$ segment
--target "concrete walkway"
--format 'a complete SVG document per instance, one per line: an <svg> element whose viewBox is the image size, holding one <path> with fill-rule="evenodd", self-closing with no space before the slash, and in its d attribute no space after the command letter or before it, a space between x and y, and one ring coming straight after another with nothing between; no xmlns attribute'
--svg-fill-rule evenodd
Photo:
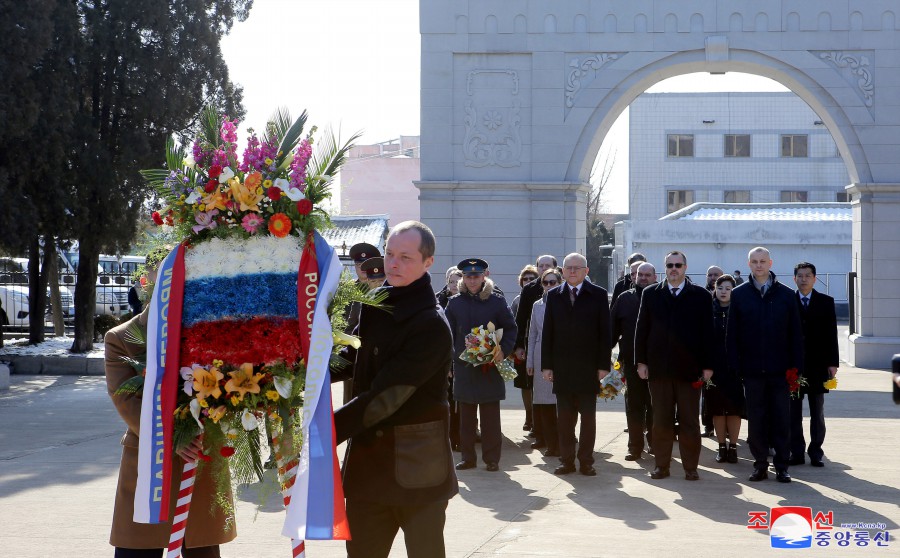
<svg viewBox="0 0 900 558"><path fill-rule="evenodd" d="M501 472L489 473L482 467L460 473L460 495L450 502L445 533L449 557L538 557L660 556L676 551L686 556L758 556L802 553L771 549L768 531L747 529L748 513L785 505L811 507L813 512L833 512L834 532L849 533L840 523L883 523L892 536L888 547L840 545L834 540L816 552L839 556L851 554L897 556L900 548L900 491L897 472L900 467L900 407L891 402L889 372L857 369L844 365L839 372L840 389L826 396L827 434L825 468L792 467L793 483L784 485L771 480L753 484L746 480L752 468L748 449L742 443L739 463L721 465L714 463L715 442L704 438L699 482L684 481L676 455L671 478L655 482L646 475L653 467L652 459L625 462L624 402L598 402L597 477L574 475L558 478L551 473L555 463L531 449L522 429L524 414L518 391L508 386L508 399L502 407L504 442ZM115 490L123 426L107 396L103 377L13 375L11 389L0 396L0 556L20 558L113 556L107 540ZM258 506L258 494L272 494L273 488L243 487L237 502L239 539L223 547L223 557L290 557L289 542L280 536L283 515L276 497ZM307 558L344 557L343 543L328 541L308 542ZM390 556L406 556L400 536Z"/></svg>

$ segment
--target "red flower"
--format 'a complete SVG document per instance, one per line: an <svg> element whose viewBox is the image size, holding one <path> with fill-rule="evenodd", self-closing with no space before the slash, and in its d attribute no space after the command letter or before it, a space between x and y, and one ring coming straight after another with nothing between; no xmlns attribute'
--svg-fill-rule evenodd
<svg viewBox="0 0 900 558"><path fill-rule="evenodd" d="M266 195L270 200L277 201L281 196L282 192L280 188L274 186L269 188L268 189Z"/></svg>
<svg viewBox="0 0 900 558"><path fill-rule="evenodd" d="M222 171L222 167L219 165L212 165L209 170L209 174L210 178L217 178L221 175Z"/></svg>
<svg viewBox="0 0 900 558"><path fill-rule="evenodd" d="M159 212L154 211L151 216L153 221L156 225L160 226L163 224L163 220Z"/></svg>
<svg viewBox="0 0 900 558"><path fill-rule="evenodd" d="M701 388L703 384L703 380L698 380L691 383L692 387L696 389L700 389Z"/></svg>
<svg viewBox="0 0 900 558"><path fill-rule="evenodd" d="M300 215L306 215L310 213L313 208L313 204L308 198L304 198L297 202L297 209Z"/></svg>
<svg viewBox="0 0 900 558"><path fill-rule="evenodd" d="M228 446L223 446L220 450L220 454L223 456L221 457L228 458L235 454L235 448Z"/></svg>
<svg viewBox="0 0 900 558"><path fill-rule="evenodd" d="M199 459L206 462L210 462L211 461L211 457L203 453L199 453L198 456Z"/></svg>
<svg viewBox="0 0 900 558"><path fill-rule="evenodd" d="M268 228L271 234L279 238L282 238L288 235L291 229L291 220L283 213L276 213L269 219Z"/></svg>
<svg viewBox="0 0 900 558"><path fill-rule="evenodd" d="M206 193L212 193L216 189L218 185L218 181L214 179L212 179L205 185L204 189Z"/></svg>

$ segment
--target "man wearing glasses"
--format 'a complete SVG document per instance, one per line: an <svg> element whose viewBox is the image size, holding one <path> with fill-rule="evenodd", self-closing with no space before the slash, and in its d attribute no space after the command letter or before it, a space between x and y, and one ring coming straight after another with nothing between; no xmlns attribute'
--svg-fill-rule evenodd
<svg viewBox="0 0 900 558"><path fill-rule="evenodd" d="M589 271L585 257L574 252L566 257L563 264L564 284L551 290L547 294L541 349L541 364L543 379L553 382L553 392L557 398L558 426L561 465L554 471L558 476L575 472L575 425L580 415L581 422L577 453L580 472L587 476L595 476L593 450L596 434L596 403L601 379L608 375L610 364L610 323L607 291L585 279Z"/></svg>
<svg viewBox="0 0 900 558"><path fill-rule="evenodd" d="M653 412L652 436L656 467L650 476L654 479L668 478L673 443L676 408L679 425L679 447L686 480L699 480L698 467L701 444L699 417L700 390L691 384L699 379L709 380L713 373L712 367L713 315L711 295L702 287L694 285L686 280L687 260L683 252L673 251L666 255L666 280L643 290L635 335L635 360L639 377L649 381Z"/></svg>

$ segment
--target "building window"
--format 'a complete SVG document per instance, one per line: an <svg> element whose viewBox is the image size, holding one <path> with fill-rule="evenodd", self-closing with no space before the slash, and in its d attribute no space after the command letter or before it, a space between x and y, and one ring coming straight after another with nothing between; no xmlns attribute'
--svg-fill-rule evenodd
<svg viewBox="0 0 900 558"><path fill-rule="evenodd" d="M806 191L781 191L781 202L807 202L808 197Z"/></svg>
<svg viewBox="0 0 900 558"><path fill-rule="evenodd" d="M692 135L678 134L670 134L667 136L668 152L668 157L693 157L693 146L694 136Z"/></svg>
<svg viewBox="0 0 900 558"><path fill-rule="evenodd" d="M667 209L669 213L673 212L688 206L694 202L694 192L687 190L671 190L667 192L668 203L667 201Z"/></svg>
<svg viewBox="0 0 900 558"><path fill-rule="evenodd" d="M728 134L724 136L724 153L725 157L750 157L750 134Z"/></svg>
<svg viewBox="0 0 900 558"><path fill-rule="evenodd" d="M750 191L746 190L738 190L736 191L724 191L724 203L750 203Z"/></svg>
<svg viewBox="0 0 900 558"><path fill-rule="evenodd" d="M808 135L781 135L781 153L782 157L808 157Z"/></svg>
<svg viewBox="0 0 900 558"><path fill-rule="evenodd" d="M848 202L850 201L849 194L846 192L837 192L836 195L836 201L839 202Z"/></svg>

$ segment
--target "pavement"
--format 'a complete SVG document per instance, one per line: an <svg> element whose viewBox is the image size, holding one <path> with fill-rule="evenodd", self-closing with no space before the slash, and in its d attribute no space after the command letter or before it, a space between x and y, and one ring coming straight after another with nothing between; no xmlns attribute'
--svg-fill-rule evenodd
<svg viewBox="0 0 900 558"><path fill-rule="evenodd" d="M807 554L898 556L900 529L900 484L897 479L900 462L900 408L891 401L890 372L860 369L843 364L839 373L840 388L826 396L827 433L825 467L792 466L793 483L747 482L753 463L745 443L746 422L742 431L738 464L715 464L715 441L704 438L699 483L684 480L675 447L672 477L656 482L646 475L653 467L652 455L634 463L625 461L627 439L623 400L598 401L595 477L552 475L556 462L531 449L522 429L525 415L519 393L509 383L501 414L504 442L500 472L487 472L483 466L459 473L460 494L449 502L445 532L447 555L452 558L497 556L544 557L660 556L675 551L691 556L773 556ZM0 395L0 557L23 558L113 556L108 539L124 426L110 403L102 376L52 375L52 363L39 375L12 374L10 389ZM224 558L290 557L290 543L280 535L284 514L269 477L264 484L239 487L236 508L239 538L221 548ZM855 538L804 551L772 549L767 529L748 529L749 514L781 506L802 506L833 515L833 530L816 529L817 536L849 533ZM307 558L345 557L342 541L308 541ZM865 530L844 529L840 524L862 522L884 527ZM406 557L402 536L397 536L391 557ZM884 530L890 534L887 546L877 546L871 537ZM340 385L335 385L334 400L340 401Z"/></svg>

